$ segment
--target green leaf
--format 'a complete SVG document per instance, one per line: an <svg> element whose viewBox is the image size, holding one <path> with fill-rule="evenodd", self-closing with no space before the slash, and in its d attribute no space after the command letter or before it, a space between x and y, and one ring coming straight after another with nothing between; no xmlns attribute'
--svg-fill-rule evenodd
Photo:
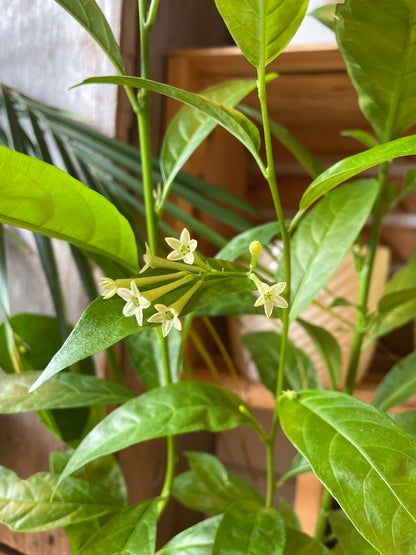
<svg viewBox="0 0 416 555"><path fill-rule="evenodd" d="M392 278L387 282L378 306L378 311L375 316L373 327L371 331L373 336L378 337L402 326L411 320L416 317L416 296L414 292L416 284L416 255L414 253L403 268L394 274Z"/></svg>
<svg viewBox="0 0 416 555"><path fill-rule="evenodd" d="M103 13L95 0L54 0L63 8L75 19L82 25L102 49L106 54L119 73L123 73L124 69L123 60L118 45L110 27Z"/></svg>
<svg viewBox="0 0 416 555"><path fill-rule="evenodd" d="M398 405L405 401L416 392L416 350L413 353L403 358L388 372L379 385L372 401L372 404L381 410L386 411L393 407Z"/></svg>
<svg viewBox="0 0 416 555"><path fill-rule="evenodd" d="M416 437L416 410L409 410L401 412L393 413L388 414L396 423L404 428L411 434Z"/></svg>
<svg viewBox="0 0 416 555"><path fill-rule="evenodd" d="M280 234L280 227L278 222L270 222L250 228L234 237L217 253L216 258L234 261L242 255L248 253L250 243L255 240L259 241L263 245L267 245L273 237Z"/></svg>
<svg viewBox="0 0 416 555"><path fill-rule="evenodd" d="M201 430L218 431L233 428L240 425L256 425L256 421L250 409L238 396L224 388L212 384L196 382L181 382L151 390L136 398L129 401L112 412L93 429L81 443L74 453L62 475L67 476L85 464L100 456L111 453L145 440Z"/></svg>
<svg viewBox="0 0 416 555"><path fill-rule="evenodd" d="M284 554L285 536L285 528L283 518L273 508L259 507L256 503L239 501L230 506L220 523L217 533L212 553L214 555L264 555L268 553L276 555Z"/></svg>
<svg viewBox="0 0 416 555"><path fill-rule="evenodd" d="M178 172L191 155L216 126L216 122L210 117L185 106L181 108L169 124L164 136L161 148L160 163L165 189L169 188ZM201 91L200 95L227 106L234 107L256 87L256 80L233 80L217 84Z"/></svg>
<svg viewBox="0 0 416 555"><path fill-rule="evenodd" d="M120 555L153 555L156 541L156 529L158 508L156 500L150 500L125 508L108 520L100 529L95 532L79 551L79 555L97 555L101 553L116 553Z"/></svg>
<svg viewBox="0 0 416 555"><path fill-rule="evenodd" d="M243 346L248 349L250 356L255 364L259 373L262 383L274 394L276 390L277 373L280 359L281 335L276 332L270 331L262 331L245 334L242 339ZM285 363L285 388L298 390L310 388L321 388L320 381L313 364L309 357L301 350L289 343L287 350L287 355Z"/></svg>
<svg viewBox="0 0 416 555"><path fill-rule="evenodd" d="M160 337L155 328L141 330L140 333L131 335L127 338L125 343L130 360L141 382L146 389L152 389L165 384L164 369L161 353ZM178 381L178 365L179 353L181 342L181 334L173 328L165 339L167 341L171 376L173 376L175 382Z"/></svg>
<svg viewBox="0 0 416 555"><path fill-rule="evenodd" d="M306 391L298 394L289 391L279 399L279 413L283 430L289 439L309 461L314 472L366 540L385 555L407 555L416 550L416 508L414 503L416 487L416 446L413 437L386 415L374 407L346 394L330 391Z"/></svg>
<svg viewBox="0 0 416 555"><path fill-rule="evenodd" d="M146 321L154 312L154 308L150 307L143 312L143 326L140 328L135 317L125 317L122 312L125 302L118 295L108 299L100 297L91 303L84 312L73 331L64 344L45 369L39 380L34 384L33 389L63 369L84 358L105 349L120 340L153 325ZM234 291L249 291L255 288L252 280L248 278L244 267L225 261L214 259L209 259L209 264L216 270L204 280L203 285L198 289L187 303L180 316L183 316L213 302L224 295L230 294ZM158 298L157 302L169 306L193 286L194 282L189 283L178 289ZM153 273L149 271L141 275L145 277ZM232 273L241 273L241 277ZM140 291L145 294L145 289Z"/></svg>
<svg viewBox="0 0 416 555"><path fill-rule="evenodd" d="M0 414L9 414L50 409L58 409L89 406L94 405L120 404L129 400L136 395L121 385L91 376L66 372L54 377L33 392L29 393L29 389L42 373L41 371L29 371L24 373L14 374L8 374L0 376Z"/></svg>
<svg viewBox="0 0 416 555"><path fill-rule="evenodd" d="M414 53L416 46L416 37L414 30L416 23L416 4L411 0L397 0L393 10L390 0L380 0L376 3L366 2L359 0L348 0L343 4L338 5L336 13L337 17L335 28L338 44L345 61L349 75L358 93L360 108L373 127L380 142L385 142L401 135L416 123L416 63Z"/></svg>
<svg viewBox="0 0 416 555"><path fill-rule="evenodd" d="M331 386L335 390L339 383L341 367L341 351L337 341L333 335L324 328L319 326L316 326L302 319L298 319L298 322L309 336L317 350L327 369L330 380Z"/></svg>
<svg viewBox="0 0 416 555"><path fill-rule="evenodd" d="M8 469L0 466L0 522L6 525L14 531L25 532L37 532L88 520L94 519L106 514L119 511L122 507L119 501L97 487L76 478L67 478L61 481L60 476L43 472L35 474L26 480L21 480L15 473Z"/></svg>
<svg viewBox="0 0 416 555"><path fill-rule="evenodd" d="M368 148L378 147L379 143L375 137L369 133L359 129L357 130L346 130L341 132L342 136L350 137L355 139L362 144ZM330 6L335 6L334 4Z"/></svg>
<svg viewBox="0 0 416 555"><path fill-rule="evenodd" d="M361 180L346 185L330 193L315 206L300 223L298 228L294 234L291 246L292 274L291 293L292 303L290 311L290 318L293 322L324 286L339 266L365 223L369 215L378 191L378 183L374 180ZM278 280L282 281L283 272L279 271Z"/></svg>
<svg viewBox="0 0 416 555"><path fill-rule="evenodd" d="M53 355L62 345L62 341L58 324L56 318L44 315L20 313L10 317L9 322L15 335L15 340L19 353L22 364L24 370L33 370L43 368L47 365L50 359ZM6 372L14 372L13 365L7 350L7 341L6 328L4 322L0 326L0 367Z"/></svg>
<svg viewBox="0 0 416 555"><path fill-rule="evenodd" d="M326 170L316 178L306 190L303 195L300 202L300 215L323 195L345 181L368 169L395 158L403 156L416 155L416 134L411 136L397 139L343 159ZM295 217L296 222L300 218L299 213Z"/></svg>
<svg viewBox="0 0 416 555"><path fill-rule="evenodd" d="M232 503L239 500L251 500L257 502L259 506L264 506L264 500L260 494L239 476L228 472L217 458L207 453L195 452L187 452L186 454L191 470L181 474L175 478L172 495L183 504L204 513L213 515L225 512Z"/></svg>
<svg viewBox="0 0 416 555"><path fill-rule="evenodd" d="M132 229L125 218L103 197L85 186L58 168L0 146L0 222L32 230L42 234L70 242L81 248L107 257L129 268L133 273L137 268L137 249Z"/></svg>
<svg viewBox="0 0 416 555"><path fill-rule="evenodd" d="M278 479L277 485L278 487L284 483L290 478L303 474L307 472L311 472L312 470L310 465L306 458L301 453L297 453L292 462L289 470Z"/></svg>
<svg viewBox="0 0 416 555"><path fill-rule="evenodd" d="M159 93L179 101L201 112L222 126L244 144L258 163L260 167L264 166L258 151L260 146L260 136L258 130L254 124L240 112L236 110L202 95L189 92L172 86L141 78L129 77L105 76L90 78L85 80L79 85L90 84L116 84L140 89L142 88Z"/></svg>
<svg viewBox="0 0 416 555"><path fill-rule="evenodd" d="M313 17L331 30L334 31L335 16L336 4L330 3L319 7L308 13L308 15Z"/></svg>
<svg viewBox="0 0 416 555"><path fill-rule="evenodd" d="M284 551L284 555L330 555L333 553L320 542L299 530L290 527L286 527L286 542ZM353 555L352 551L349 555ZM357 551L356 555L358 555Z"/></svg>
<svg viewBox="0 0 416 555"><path fill-rule="evenodd" d="M282 0L215 0L216 6L236 43L249 62L257 68L263 68L280 54L287 46L303 19L308 5L308 0L293 0L288 3Z"/></svg>
<svg viewBox="0 0 416 555"><path fill-rule="evenodd" d="M342 547L346 553L356 553L362 555L378 555L380 552L372 547L357 531L350 521L341 510L333 510L329 512L329 517L328 517L331 528Z"/></svg>
<svg viewBox="0 0 416 555"><path fill-rule="evenodd" d="M217 531L223 515L219 515L202 521L178 534L173 538L161 549L157 551L155 555L212 555L212 551Z"/></svg>

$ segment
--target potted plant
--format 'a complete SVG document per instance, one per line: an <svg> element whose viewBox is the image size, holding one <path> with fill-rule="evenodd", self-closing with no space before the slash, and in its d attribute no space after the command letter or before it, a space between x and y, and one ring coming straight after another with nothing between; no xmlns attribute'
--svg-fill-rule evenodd
<svg viewBox="0 0 416 555"><path fill-rule="evenodd" d="M85 27L113 62L118 75L88 78L82 84L123 85L138 120L147 235L143 262L139 264L137 246L131 226L109 201L62 171L2 146L0 220L68 240L89 254L106 271L101 283L104 293L92 301L65 342L42 372L14 372L1 377L0 412L12 412L118 404L106 417L101 412L73 451L53 455L51 472L34 475L25 482L5 467L0 470L2 497L1 522L21 532L64 526L74 553L155 553L158 522L172 496L206 513L209 517L174 537L156 553L302 553L359 553L408 554L415 550L416 541L414 412L394 419L385 412L414 393L414 352L394 365L378 389L371 405L353 396L360 353L368 337L378 337L414 318L416 312L414 256L387 284L374 314L368 311L369 286L383 216L415 186L414 171L409 172L402 187L389 183L389 168L395 157L416 155L416 137L405 135L416 121L414 65L415 38L412 28L416 13L412 2L383 0L374 5L361 0L348 0L336 8L334 30L362 108L375 134L355 133L367 149L315 174L291 222L284 218L276 178L267 103L268 64L284 50L305 15L308 0L265 0L254 3L244 0L216 0L217 8L240 50L257 71L257 80L227 82L197 94L149 80L149 38L157 16L158 0L138 0L142 64L140 77L125 76L119 48L96 1L62 0L58 2ZM184 226L179 234L161 238L163 216L176 175L186 160L218 123L244 144L262 172L275 209L276 220L248 229L225 245L214 259L204 257L191 230ZM219 385L181 379L184 341L195 315L264 313L281 319L282 332L256 338L256 350L266 357L272 352L274 361L262 378L276 399L271 430L264 430L247 404L236 394ZM366 249L356 252L359 288L349 361L344 388L340 392L336 342L324 335L331 389L320 390L314 367L288 339L289 327L324 286L355 242L371 214L371 231ZM251 426L263 444L267 467L267 490L264 497L239 477L226 471L217 458L205 453L188 452L190 470L176 477L176 435L201 430L216 432L239 426ZM292 476L312 469L325 488L315 538L301 532L293 511L285 505L275 509L274 445L279 426L299 452L287 474ZM112 466L107 457L128 446L156 437L166 437L167 455L165 478L159 495L127 507L122 482L108 480ZM139 370L147 391L139 396L117 383L78 372L62 371L127 337L132 337L151 360ZM156 186L150 149L149 91L166 95L186 104L165 132L160 161L163 184ZM276 235L283 243L283 255L276 274L264 277L257 264L262 249ZM258 90L262 131L235 106L254 88ZM351 180L362 172L378 165L378 178ZM7 340L13 356L15 334L9 324ZM304 152L292 144L299 158L304 161ZM302 367L307 373L296 381Z"/></svg>

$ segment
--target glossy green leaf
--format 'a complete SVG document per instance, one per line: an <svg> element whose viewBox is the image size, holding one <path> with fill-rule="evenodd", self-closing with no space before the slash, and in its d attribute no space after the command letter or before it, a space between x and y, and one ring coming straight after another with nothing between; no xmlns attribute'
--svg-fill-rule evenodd
<svg viewBox="0 0 416 555"><path fill-rule="evenodd" d="M95 486L76 478L67 478L58 483L59 475L41 472L33 475L26 480L21 480L15 473L8 469L0 466L0 522L6 525L13 530L21 532L41 531L97 518L103 515L119 511L122 507L119 500Z"/></svg>
<svg viewBox="0 0 416 555"><path fill-rule="evenodd" d="M62 476L67 476L85 464L100 456L111 453L145 440L201 430L218 431L233 428L240 425L257 425L249 407L235 394L222 387L200 382L181 382L151 390L136 398L129 401L112 412L93 429L81 443L70 460Z"/></svg>
<svg viewBox="0 0 416 555"><path fill-rule="evenodd" d="M252 241L257 240L263 245L268 245L272 238L280 234L280 227L278 222L268 222L268 223L253 227L248 230L241 233L233 238L217 253L216 257L222 259L233 261L240 257L240 256L249 252L249 246Z"/></svg>
<svg viewBox="0 0 416 555"><path fill-rule="evenodd" d="M300 202L300 213L302 213L321 197L326 193L342 183L368 169L395 158L403 156L416 155L416 134L411 136L394 140L346 158L338 162L326 170L316 178L306 190L303 195ZM295 218L298 219L299 215Z"/></svg>
<svg viewBox="0 0 416 555"><path fill-rule="evenodd" d="M187 529L177 535L168 542L164 547L157 551L155 555L212 555L212 551L217 531L222 518L222 514L202 521Z"/></svg>
<svg viewBox="0 0 416 555"><path fill-rule="evenodd" d="M416 294L414 294L416 283L416 255L414 253L403 268L394 274L392 278L388 281L384 289L383 294L379 302L378 309L373 323L373 327L371 331L373 336L378 337L402 326L411 320L416 317Z"/></svg>
<svg viewBox="0 0 416 555"><path fill-rule="evenodd" d="M19 353L22 364L24 370L34 370L44 368L48 363L53 354L59 349L62 343L58 324L56 318L44 315L23 313L12 316L9 320L15 335L15 340ZM5 326L3 322L0 326L0 368L6 372L13 372L13 365L7 350L7 339Z"/></svg>
<svg viewBox="0 0 416 555"><path fill-rule="evenodd" d="M292 462L290 467L288 471L280 477L276 485L279 486L284 483L290 478L312 471L312 469L309 463L302 453L297 453Z"/></svg>
<svg viewBox="0 0 416 555"><path fill-rule="evenodd" d="M216 126L216 122L208 115L199 113L187 106L183 106L171 121L165 133L161 148L160 163L165 189L169 188L178 172L191 155ZM200 92L200 95L219 103L231 107L235 106L256 87L256 80L234 80L221 83L213 86Z"/></svg>
<svg viewBox="0 0 416 555"><path fill-rule="evenodd" d="M32 388L35 388L60 371L81 359L96 353L114 344L121 339L154 325L146 321L155 311L152 306L143 311L143 325L140 329L135 316L125 317L122 312L125 302L118 295L108 299L98 298L86 309L71 334L62 347L50 362L42 375ZM255 288L253 281L246 276L246 269L242 266L215 259L209 259L209 263L216 271L204 280L203 284L194 294L187 303L180 316L183 316L213 302L219 298L235 291L249 291ZM194 282L190 282L178 289L158 298L157 302L169 306L193 286ZM232 273L241 273L241 277ZM147 277L148 273L140 275ZM165 285L166 281L159 284ZM143 289L142 294L147 290Z"/></svg>
<svg viewBox="0 0 416 555"><path fill-rule="evenodd" d="M330 555L333 553L328 548L314 538L298 530L291 527L286 527L286 542L284 551L284 555ZM351 551L350 555L354 554Z"/></svg>
<svg viewBox="0 0 416 555"><path fill-rule="evenodd" d="M259 507L256 503L239 501L230 506L219 525L213 548L212 555L262 555L269 553L280 555L284 554L285 536L285 528L283 518L273 508Z"/></svg>
<svg viewBox="0 0 416 555"><path fill-rule="evenodd" d="M249 62L257 68L262 68L278 56L287 46L303 19L308 5L308 0L293 0L288 3L283 0L215 0L216 6L236 43Z"/></svg>
<svg viewBox="0 0 416 555"><path fill-rule="evenodd" d="M103 13L95 0L54 0L84 27L106 54L116 68L118 72L123 73L123 60L117 42L107 21Z"/></svg>
<svg viewBox="0 0 416 555"><path fill-rule="evenodd" d="M396 0L393 10L390 0L380 0L375 3L359 0L348 0L344 3L337 6L335 30L339 47L346 63L348 73L358 93L360 108L372 125L380 141L384 142L400 136L416 123L416 63L414 54L416 47L416 37L414 30L416 23L416 4L411 0Z"/></svg>
<svg viewBox="0 0 416 555"><path fill-rule="evenodd" d="M70 242L81 248L107 257L135 271L137 267L137 248L132 230L126 219L103 197L85 186L61 170L45 163L13 151L4 147L0 147L0 222L32 230L42 234Z"/></svg>
<svg viewBox="0 0 416 555"><path fill-rule="evenodd" d="M242 339L243 346L248 349L250 356L255 364L260 376L262 383L274 394L276 390L277 373L280 359L281 335L276 332L270 331L261 331L245 334ZM285 363L285 388L300 390L310 388L320 388L321 384L315 368L309 357L301 350L297 348L290 342L287 349L287 355Z"/></svg>
<svg viewBox="0 0 416 555"><path fill-rule="evenodd" d="M98 555L104 553L108 554L112 553L120 555L153 555L155 550L157 517L158 509L156 500L149 500L124 509L107 521L99 530L95 532L79 551L79 555Z"/></svg>
<svg viewBox="0 0 416 555"><path fill-rule="evenodd" d="M29 389L42 373L41 371L29 371L18 374L7 374L0 376L0 414L8 414L49 409L59 409L106 404L120 404L129 400L136 395L121 385L91 376L66 372L54 377L33 392L29 393Z"/></svg>
<svg viewBox="0 0 416 555"><path fill-rule="evenodd" d="M131 335L127 338L125 343L129 357L134 369L143 385L147 389L152 389L165 384L163 361L161 355L160 336L155 328L143 329L140 333ZM173 328L165 340L167 341L170 365L170 372L174 382L178 381L178 361L181 342L181 334Z"/></svg>
<svg viewBox="0 0 416 555"><path fill-rule="evenodd" d="M324 328L319 326L316 326L302 319L298 319L299 323L311 339L321 358L325 364L329 377L332 389L336 389L339 383L341 367L341 350L337 341L333 335Z"/></svg>
<svg viewBox="0 0 416 555"><path fill-rule="evenodd" d="M197 452L187 452L186 454L191 470L177 476L175 480L172 493L175 498L183 504L206 514L213 515L225 512L232 503L239 500L252 500L260 506L264 506L264 500L258 492L240 477L235 474L228 472L217 458L207 453Z"/></svg>
<svg viewBox="0 0 416 555"><path fill-rule="evenodd" d="M346 553L356 553L362 555L378 555L380 552L370 545L357 531L351 522L341 510L334 510L329 512L329 516L328 518L332 531Z"/></svg>
<svg viewBox="0 0 416 555"><path fill-rule="evenodd" d="M325 285L341 263L368 218L378 191L378 183L374 180L361 180L346 185L330 193L316 205L300 223L298 228L294 234L291 246L292 276L291 291L292 305L290 311L290 318L293 322ZM278 281L283 281L283 270L278 274Z"/></svg>
<svg viewBox="0 0 416 555"><path fill-rule="evenodd" d="M397 363L393 367L382 380L377 389L373 399L372 404L381 410L386 411L395 406L400 404L405 401L416 392L416 350L413 353L403 358Z"/></svg>
<svg viewBox="0 0 416 555"><path fill-rule="evenodd" d="M386 415L374 407L346 394L330 391L305 391L300 393L288 392L279 399L279 413L283 430L290 440L309 461L315 473L366 540L385 555L407 555L416 549L416 507L415 503L416 479L416 446L413 437Z"/></svg>
<svg viewBox="0 0 416 555"><path fill-rule="evenodd" d="M331 3L320 6L307 14L313 17L331 30L334 31L335 16L336 4Z"/></svg>
<svg viewBox="0 0 416 555"><path fill-rule="evenodd" d="M260 136L258 130L253 123L240 112L236 110L202 95L196 94L168 85L141 78L131 77L103 76L91 78L84 80L81 85L94 83L99 84L113 84L127 86L138 89L143 88L169 97L179 101L201 112L222 126L246 146L261 167L263 167L263 163L258 153L260 146Z"/></svg>

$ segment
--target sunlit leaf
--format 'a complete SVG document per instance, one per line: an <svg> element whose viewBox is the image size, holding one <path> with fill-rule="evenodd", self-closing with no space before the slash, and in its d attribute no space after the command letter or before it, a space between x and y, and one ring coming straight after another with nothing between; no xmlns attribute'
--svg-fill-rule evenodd
<svg viewBox="0 0 416 555"><path fill-rule="evenodd" d="M416 549L416 507L415 503L416 479L416 446L413 437L386 415L374 407L346 394L330 391L305 391L300 393L288 392L282 396L279 402L279 413L283 430L289 439L309 461L314 472L367 541L385 555L407 555Z"/></svg>
<svg viewBox="0 0 416 555"><path fill-rule="evenodd" d="M202 521L187 529L177 535L168 542L164 547L157 551L155 555L212 555L212 551L217 531L223 515L219 515Z"/></svg>
<svg viewBox="0 0 416 555"><path fill-rule="evenodd" d="M320 6L307 14L313 17L331 30L334 31L335 14L336 4L334 3L331 3Z"/></svg>
<svg viewBox="0 0 416 555"><path fill-rule="evenodd" d="M0 222L32 230L42 234L64 240L74 244L81 248L107 257L135 271L137 267L137 249L132 229L125 218L103 197L85 186L58 168L0 146Z"/></svg>
<svg viewBox="0 0 416 555"><path fill-rule="evenodd" d="M282 0L215 0L216 6L236 43L246 58L257 68L262 68L278 56L288 44L302 21L308 5L308 0L293 0L288 3Z"/></svg>
<svg viewBox="0 0 416 555"><path fill-rule="evenodd" d="M268 245L272 238L279 235L280 229L278 222L269 222L251 228L248 230L241 233L233 238L217 253L216 257L222 259L233 261L242 255L248 253L250 243L255 240L259 241L264 246Z"/></svg>
<svg viewBox="0 0 416 555"><path fill-rule="evenodd" d="M351 522L341 510L334 510L329 512L329 517L328 519L333 533L344 549L346 553L356 553L362 555L378 555L380 552L370 545L357 531Z"/></svg>

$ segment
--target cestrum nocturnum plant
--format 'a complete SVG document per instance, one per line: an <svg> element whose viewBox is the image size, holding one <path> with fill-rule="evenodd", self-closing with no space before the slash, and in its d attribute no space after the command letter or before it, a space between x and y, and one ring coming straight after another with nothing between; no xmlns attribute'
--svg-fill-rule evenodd
<svg viewBox="0 0 416 555"><path fill-rule="evenodd" d="M125 317L135 316L139 326L143 326L144 311L150 308L153 302L159 300L163 302L156 302L153 306L156 311L146 319L148 324L161 324L162 333L165 337L173 327L180 331L183 327L179 318L186 305L199 288L206 284L227 280L230 285L230 293L234 291L232 281L236 277L248 278L260 292L260 296L255 302L255 306L264 305L266 315L269 319L275 306L285 309L288 305L284 298L279 295L287 285L283 282L272 285L265 284L253 271L262 248L258 241L251 242L249 249L252 257L249 269L225 261L201 259L196 252L197 241L191 238L188 230L184 227L178 239L171 237L166 238L166 242L174 250L165 258L153 255L147 245L144 257L145 264L138 277L127 279L113 279L106 277L101 278L104 299L109 299L116 294L126 301L122 311ZM176 290L180 293L172 304L165 304L161 298Z"/></svg>

